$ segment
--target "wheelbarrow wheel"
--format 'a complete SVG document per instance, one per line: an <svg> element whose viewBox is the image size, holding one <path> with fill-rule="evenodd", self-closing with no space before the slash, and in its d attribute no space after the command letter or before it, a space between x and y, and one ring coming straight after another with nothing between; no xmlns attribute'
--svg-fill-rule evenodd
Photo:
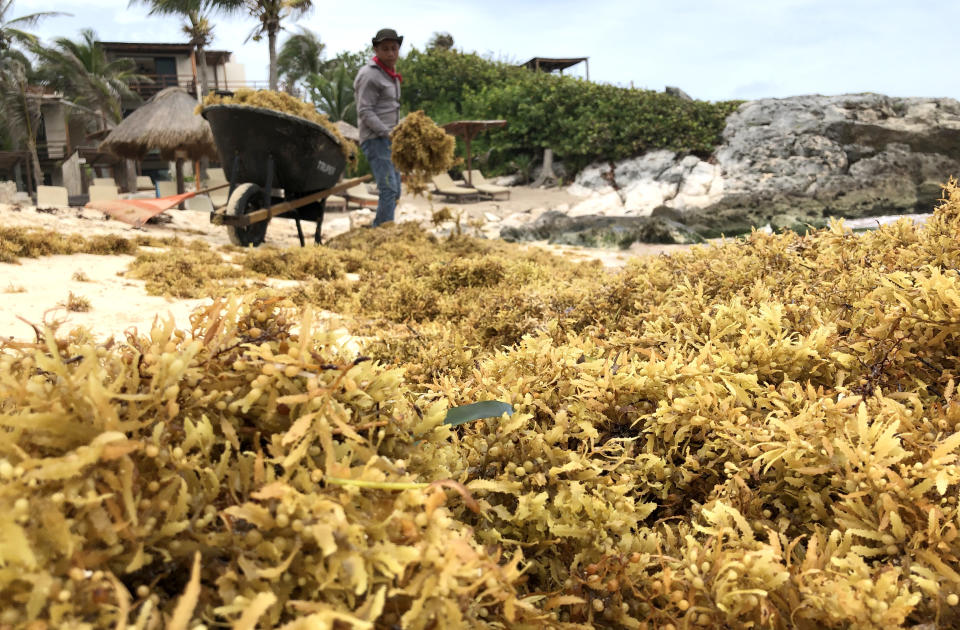
<svg viewBox="0 0 960 630"><path fill-rule="evenodd" d="M244 183L237 186L228 199L225 213L228 215L241 216L263 208L263 191L259 186L253 183ZM256 247L264 242L269 219L243 227L239 226L227 226L228 236L231 243L235 245L245 247L252 246Z"/></svg>

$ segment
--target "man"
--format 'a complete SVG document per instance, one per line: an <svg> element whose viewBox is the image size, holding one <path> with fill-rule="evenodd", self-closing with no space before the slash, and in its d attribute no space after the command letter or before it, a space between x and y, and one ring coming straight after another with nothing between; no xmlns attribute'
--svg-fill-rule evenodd
<svg viewBox="0 0 960 630"><path fill-rule="evenodd" d="M375 55L371 61L358 72L354 82L355 101L357 106L360 146L369 163L379 190L378 206L373 225L377 226L394 220L395 206L401 192L400 174L391 162L390 132L397 125L399 117L401 75L395 71L403 38L394 29L379 30L372 40Z"/></svg>

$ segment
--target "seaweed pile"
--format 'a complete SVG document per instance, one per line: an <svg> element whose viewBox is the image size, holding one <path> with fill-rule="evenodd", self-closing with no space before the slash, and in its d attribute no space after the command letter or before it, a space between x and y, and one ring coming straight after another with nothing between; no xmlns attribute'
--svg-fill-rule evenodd
<svg viewBox="0 0 960 630"><path fill-rule="evenodd" d="M429 177L446 171L454 165L455 138L437 125L420 109L407 115L391 132L392 160L397 169L406 176L407 185L414 194L421 194L426 190Z"/></svg>
<svg viewBox="0 0 960 630"><path fill-rule="evenodd" d="M47 230L0 226L0 263L18 263L20 257L35 258L39 256L82 253L99 254L132 254L136 252L139 242L116 235L97 235L85 238L75 234L61 235Z"/></svg>
<svg viewBox="0 0 960 630"><path fill-rule="evenodd" d="M511 247L461 238L438 242L403 225L346 235L330 242L326 280L218 299L193 315L189 331L166 322L107 346L49 331L34 344L6 345L0 357L0 626L32 627L539 628L883 628L960 625L959 402L956 391L960 335L960 190L951 182L933 218L921 228L906 220L857 236L838 223L806 235L753 233L745 239L634 262L616 274ZM508 402L514 413L455 426L443 423L447 409L485 399ZM340 303L363 347L360 351L317 323L317 308ZM311 261L261 256L250 263L264 273L298 273Z"/></svg>
<svg viewBox="0 0 960 630"><path fill-rule="evenodd" d="M243 105L251 107L259 107L299 117L321 125L338 140L341 150L348 161L354 160L357 148L353 142L343 137L336 125L331 122L328 117L320 113L311 105L302 101L287 93L263 89L257 90L246 88L237 89L232 95L208 94L197 108L197 114L205 107L215 105Z"/></svg>

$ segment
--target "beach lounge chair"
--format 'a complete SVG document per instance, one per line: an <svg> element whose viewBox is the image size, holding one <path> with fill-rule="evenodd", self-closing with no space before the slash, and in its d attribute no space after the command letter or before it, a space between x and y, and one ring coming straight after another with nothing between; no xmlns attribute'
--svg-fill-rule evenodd
<svg viewBox="0 0 960 630"><path fill-rule="evenodd" d="M156 182L158 197L163 197L175 195L177 194L176 182L172 181L161 181Z"/></svg>
<svg viewBox="0 0 960 630"><path fill-rule="evenodd" d="M325 209L328 211L343 211L347 209L347 200L343 196L335 195L331 195L326 198L326 204Z"/></svg>
<svg viewBox="0 0 960 630"><path fill-rule="evenodd" d="M348 208L351 204L356 207L376 206L379 201L379 197L371 194L367 192L367 187L363 184L358 184L345 191L344 195Z"/></svg>
<svg viewBox="0 0 960 630"><path fill-rule="evenodd" d="M206 195L196 195L196 196L189 198L185 201L185 206L187 210L201 211L206 212L213 212L215 208L210 196Z"/></svg>
<svg viewBox="0 0 960 630"><path fill-rule="evenodd" d="M227 204L229 197L229 187L225 187L208 193L211 203L216 207L221 207ZM212 187L229 183L225 182L210 181L206 183L208 187Z"/></svg>
<svg viewBox="0 0 960 630"><path fill-rule="evenodd" d="M208 193L210 199L215 207L221 207L227 204L229 196L229 183L225 177L222 169L218 168L211 168L207 170L208 179L201 182L201 188L206 189L224 186Z"/></svg>
<svg viewBox="0 0 960 630"><path fill-rule="evenodd" d="M144 192L151 191L156 192L156 187L154 183L150 177L141 175L136 177L136 187L138 192Z"/></svg>
<svg viewBox="0 0 960 630"><path fill-rule="evenodd" d="M39 208L65 207L69 207L68 194L66 187L58 186L37 186L37 200L36 207Z"/></svg>
<svg viewBox="0 0 960 630"><path fill-rule="evenodd" d="M435 188L434 192L448 198L465 200L469 198L479 199L480 191L475 188L464 186L458 186L445 172L438 175L435 175L431 178Z"/></svg>
<svg viewBox="0 0 960 630"><path fill-rule="evenodd" d="M511 192L510 188L494 184L485 179L485 178L480 170L469 170L471 185L484 195L488 195L492 198L496 198L497 194L505 194L508 200Z"/></svg>
<svg viewBox="0 0 960 630"><path fill-rule="evenodd" d="M103 201L119 199L119 192L116 185L111 183L112 184L99 184L91 185L88 191L89 197L89 201Z"/></svg>

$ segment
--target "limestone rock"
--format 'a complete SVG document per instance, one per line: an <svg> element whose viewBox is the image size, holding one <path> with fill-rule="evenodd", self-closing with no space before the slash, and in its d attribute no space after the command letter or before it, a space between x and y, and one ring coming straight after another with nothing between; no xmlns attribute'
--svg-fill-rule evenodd
<svg viewBox="0 0 960 630"><path fill-rule="evenodd" d="M625 249L635 242L654 243L674 243L685 244L702 242L702 238L680 223L661 217L601 216L597 215L573 217L554 211L549 211L527 225L516 227L509 226L501 229L500 238L509 241L547 240L552 243L593 247L601 247Z"/></svg>
<svg viewBox="0 0 960 630"><path fill-rule="evenodd" d="M776 230L790 225L823 224L829 216L852 218L892 214L929 212L940 195L940 185L953 176L960 176L960 103L950 98L892 98L875 93L832 96L809 95L782 99L764 99L745 103L727 119L723 140L709 160L658 150L614 164L597 162L580 172L571 191L585 198L569 214L617 214L652 216L657 208L672 208L674 217L705 236L740 233L769 223ZM621 198L622 209L612 203L611 193Z"/></svg>
<svg viewBox="0 0 960 630"><path fill-rule="evenodd" d="M356 228L371 225L375 217L375 212L365 208L349 212L348 216L349 222L349 228L352 230Z"/></svg>
<svg viewBox="0 0 960 630"><path fill-rule="evenodd" d="M606 192L595 192L582 201L576 204L565 213L569 216L606 215L613 215L624 214L624 204L619 194L611 188Z"/></svg>

